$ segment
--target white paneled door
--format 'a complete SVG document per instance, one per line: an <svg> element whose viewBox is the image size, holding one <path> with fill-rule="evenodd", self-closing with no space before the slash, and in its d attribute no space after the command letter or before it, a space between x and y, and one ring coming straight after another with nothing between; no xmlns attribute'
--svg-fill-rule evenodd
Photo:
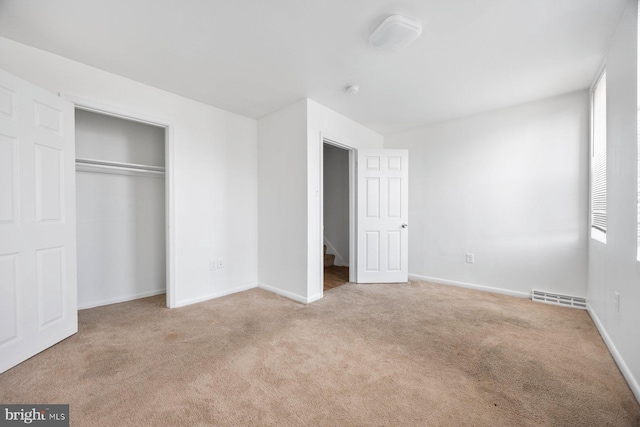
<svg viewBox="0 0 640 427"><path fill-rule="evenodd" d="M358 150L358 191L357 258L357 282L362 283L408 282L408 150L370 149L368 150Z"/></svg>
<svg viewBox="0 0 640 427"><path fill-rule="evenodd" d="M0 70L0 373L5 371L52 345L77 332L76 250L75 229L74 113L72 103L12 75Z"/></svg>

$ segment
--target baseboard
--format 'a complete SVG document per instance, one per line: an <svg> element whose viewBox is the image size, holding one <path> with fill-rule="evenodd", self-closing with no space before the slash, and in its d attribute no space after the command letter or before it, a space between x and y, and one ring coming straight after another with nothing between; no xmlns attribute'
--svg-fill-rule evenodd
<svg viewBox="0 0 640 427"><path fill-rule="evenodd" d="M415 280L419 280L432 282L440 284L456 286L466 288L501 294L523 298L531 298L531 294L528 292L513 291L508 289L498 288L482 285L464 282L455 281L434 277L409 274L409 278Z"/></svg>
<svg viewBox="0 0 640 427"><path fill-rule="evenodd" d="M78 310L93 308L101 306L113 304L130 301L137 299L144 298L161 294L166 293L166 288L161 289L142 292L124 297L113 298L108 300L94 301L80 305L78 305Z"/></svg>
<svg viewBox="0 0 640 427"><path fill-rule="evenodd" d="M198 303L225 296L244 291L258 287L258 284L250 284L237 287L222 291L217 292L203 296L180 301L177 302L174 308L183 307L189 305Z"/></svg>
<svg viewBox="0 0 640 427"><path fill-rule="evenodd" d="M606 345L624 377L637 400L640 404L640 386L638 382L634 377L631 371L620 354L597 315L589 303L587 303L587 311L591 317Z"/></svg>
<svg viewBox="0 0 640 427"><path fill-rule="evenodd" d="M279 295L300 303L307 304L316 301L322 297L321 293L311 297L304 297L300 295L287 291L282 290L266 284L258 284L259 288Z"/></svg>
<svg viewBox="0 0 640 427"><path fill-rule="evenodd" d="M323 298L323 294L317 294L313 296L307 298L307 304L312 303Z"/></svg>

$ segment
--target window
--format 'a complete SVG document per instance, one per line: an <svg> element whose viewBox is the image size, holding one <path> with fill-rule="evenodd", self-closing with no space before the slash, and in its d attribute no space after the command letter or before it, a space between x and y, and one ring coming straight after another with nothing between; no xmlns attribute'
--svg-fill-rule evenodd
<svg viewBox="0 0 640 427"><path fill-rule="evenodd" d="M607 216L607 150L606 127L606 71L603 72L596 83L592 91L592 135L591 180L591 236L596 239L605 242L606 238Z"/></svg>

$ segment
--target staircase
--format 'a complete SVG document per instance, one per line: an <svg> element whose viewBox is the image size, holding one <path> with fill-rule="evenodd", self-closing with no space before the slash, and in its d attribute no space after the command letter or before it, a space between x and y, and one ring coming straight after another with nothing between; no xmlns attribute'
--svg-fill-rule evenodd
<svg viewBox="0 0 640 427"><path fill-rule="evenodd" d="M334 265L335 257L335 255L331 254L327 254L327 245L324 245L324 266L325 268L330 267Z"/></svg>

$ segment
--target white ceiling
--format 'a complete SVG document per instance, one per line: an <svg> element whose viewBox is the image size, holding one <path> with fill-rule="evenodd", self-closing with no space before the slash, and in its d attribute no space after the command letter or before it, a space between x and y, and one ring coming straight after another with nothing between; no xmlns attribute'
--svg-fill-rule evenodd
<svg viewBox="0 0 640 427"><path fill-rule="evenodd" d="M604 52L628 0L180 0L0 0L0 35L69 58L242 115L258 118L306 96L383 134L425 124L517 104L589 87L603 60ZM404 51L395 54L373 50L366 42L369 35L386 16L397 12L422 23L423 35ZM360 94L354 97L344 92L347 84L360 84Z"/></svg>

